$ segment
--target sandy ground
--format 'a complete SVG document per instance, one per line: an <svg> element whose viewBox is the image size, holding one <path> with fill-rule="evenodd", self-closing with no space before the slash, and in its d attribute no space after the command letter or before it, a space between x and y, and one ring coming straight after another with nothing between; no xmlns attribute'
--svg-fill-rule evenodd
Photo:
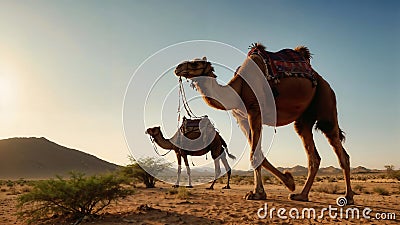
<svg viewBox="0 0 400 225"><path fill-rule="evenodd" d="M244 194L252 189L252 185L233 185L231 190L221 190L223 184L216 184L216 190L205 190L206 185L198 186L188 190L190 194L188 198L180 198L178 194L170 194L172 188L167 184L157 183L157 188L149 189L138 187L135 194L106 208L98 219L90 221L85 221L81 224L98 224L102 225L109 224L115 225L126 224L153 224L157 225L176 224L267 224L271 223L286 224L334 224L338 223L347 224L396 224L400 222L400 183L373 183L360 181L359 183L353 181L353 186L358 184L364 187L364 192L379 186L391 191L390 196L382 196L375 193L363 194L355 196L356 205L342 208L336 205L336 199L340 194L329 194L312 191L310 195L310 202L299 202L289 201L287 197L289 193L282 185L270 184L265 185L268 200L262 201L247 201L243 199ZM15 215L16 210L15 206L17 195L3 190L0 194L0 225L15 224L25 224L21 221L18 221ZM280 209L284 216L289 216L289 210L295 217L297 209L301 218L304 208L314 208L316 212L316 218L296 219L278 217L277 212ZM360 211L360 219L352 218L346 219L346 211L350 208ZM337 212L337 218L331 218L327 209L325 210L323 218L319 218L323 209L331 206L333 217ZM368 208L372 210L369 214L369 219L363 218L362 212ZM267 218L260 218L257 214L260 208L265 208L266 204L268 212L265 216L265 210L260 211L260 215ZM375 217L393 217L394 212L396 217L384 220L380 220ZM314 187L318 187L322 182L314 183ZM343 183L334 183L344 188ZM60 220L49 224L60 224ZM276 208L271 215L271 208ZM304 214L307 218L307 210ZM338 209L334 211L333 207Z"/></svg>

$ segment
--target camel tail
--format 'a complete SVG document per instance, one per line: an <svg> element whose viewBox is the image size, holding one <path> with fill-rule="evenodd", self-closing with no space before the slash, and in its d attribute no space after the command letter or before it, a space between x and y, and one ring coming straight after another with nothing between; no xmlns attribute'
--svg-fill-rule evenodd
<svg viewBox="0 0 400 225"><path fill-rule="evenodd" d="M224 139L220 136L220 137L222 144L222 145L226 152L229 158L233 159L234 160L237 158L233 155L229 153L227 145Z"/></svg>
<svg viewBox="0 0 400 225"><path fill-rule="evenodd" d="M315 126L315 129L318 130L322 131L324 134L328 134L332 132L334 128L334 123L333 123L329 121L318 121ZM338 132L339 138L342 143L345 142L345 132L341 129L339 127Z"/></svg>
<svg viewBox="0 0 400 225"><path fill-rule="evenodd" d="M293 50L299 53L300 53L309 63L312 57L312 55L309 50L306 46L298 46Z"/></svg>
<svg viewBox="0 0 400 225"><path fill-rule="evenodd" d="M342 143L345 142L345 132L341 129L339 127L339 138Z"/></svg>

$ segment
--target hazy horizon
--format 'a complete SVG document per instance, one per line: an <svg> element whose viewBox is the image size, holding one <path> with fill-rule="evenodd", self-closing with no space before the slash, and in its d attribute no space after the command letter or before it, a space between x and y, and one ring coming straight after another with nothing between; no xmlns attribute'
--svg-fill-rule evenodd
<svg viewBox="0 0 400 225"><path fill-rule="evenodd" d="M44 137L61 145L86 152L104 160L121 165L127 164L129 151L125 141L122 122L123 101L126 88L134 72L144 60L159 50L173 44L190 40L213 40L226 43L246 53L251 42L262 42L271 51L305 45L313 52L312 67L328 81L336 93L340 126L346 133L345 147L351 157L351 167L364 166L368 168L383 169L388 163L400 168L398 147L400 143L400 84L397 66L400 62L400 4L396 1L336 1L332 2L260 1L234 3L227 1L207 1L199 5L181 1L150 1L146 2L130 1L86 1L82 2L60 1L17 1L0 2L0 139L16 137ZM291 167L297 165L307 165L307 158L301 142L291 125L278 128L273 145L267 157L275 167ZM315 130L315 142L322 159L320 167L339 166L336 156L323 135ZM151 144L144 132L143 121L143 106L131 118L138 125L134 135L138 144L137 148L152 150ZM235 169L247 170L249 166L248 151ZM219 74L218 78L225 82L229 81L233 74ZM176 82L177 78L169 74L170 82ZM176 115L167 121L175 124ZM149 82L158 74L149 74ZM239 128L233 123L232 128L239 133ZM233 139L231 150L236 146ZM227 115L219 111L221 117ZM222 128L226 124L216 124Z"/></svg>

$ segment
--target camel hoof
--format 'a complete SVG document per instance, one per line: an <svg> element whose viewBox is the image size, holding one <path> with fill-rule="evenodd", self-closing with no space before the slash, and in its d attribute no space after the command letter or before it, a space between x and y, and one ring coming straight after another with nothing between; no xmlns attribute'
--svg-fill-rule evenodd
<svg viewBox="0 0 400 225"><path fill-rule="evenodd" d="M229 185L225 186L221 189L231 189Z"/></svg>
<svg viewBox="0 0 400 225"><path fill-rule="evenodd" d="M206 190L214 190L214 188L213 187L210 187L206 188Z"/></svg>
<svg viewBox="0 0 400 225"><path fill-rule="evenodd" d="M249 191L245 196L244 198L247 200L265 200L266 198L266 194L265 192L261 193L254 193L251 191Z"/></svg>
<svg viewBox="0 0 400 225"><path fill-rule="evenodd" d="M193 186L192 185L188 185L188 186L185 187L187 188L193 188Z"/></svg>
<svg viewBox="0 0 400 225"><path fill-rule="evenodd" d="M348 205L354 205L354 200L352 196L346 196L347 203L345 204Z"/></svg>
<svg viewBox="0 0 400 225"><path fill-rule="evenodd" d="M293 194L289 194L289 199L292 200L297 201L301 201L308 202L309 200L308 201L308 196L304 196L301 194L295 194L291 193Z"/></svg>
<svg viewBox="0 0 400 225"><path fill-rule="evenodd" d="M175 188L179 188L179 185L174 185L171 187Z"/></svg>
<svg viewBox="0 0 400 225"><path fill-rule="evenodd" d="M284 183L287 188L291 191L293 191L291 192L295 191L295 184L294 179L291 173L287 171L284 172L284 173L286 180Z"/></svg>

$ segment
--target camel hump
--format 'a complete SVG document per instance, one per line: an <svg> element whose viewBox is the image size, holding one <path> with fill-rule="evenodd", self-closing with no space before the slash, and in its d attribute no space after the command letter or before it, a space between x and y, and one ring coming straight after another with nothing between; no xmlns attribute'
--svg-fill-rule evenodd
<svg viewBox="0 0 400 225"><path fill-rule="evenodd" d="M312 56L308 48L309 47L303 46L298 46L293 50L299 53L309 62L311 61L309 60L313 57Z"/></svg>

